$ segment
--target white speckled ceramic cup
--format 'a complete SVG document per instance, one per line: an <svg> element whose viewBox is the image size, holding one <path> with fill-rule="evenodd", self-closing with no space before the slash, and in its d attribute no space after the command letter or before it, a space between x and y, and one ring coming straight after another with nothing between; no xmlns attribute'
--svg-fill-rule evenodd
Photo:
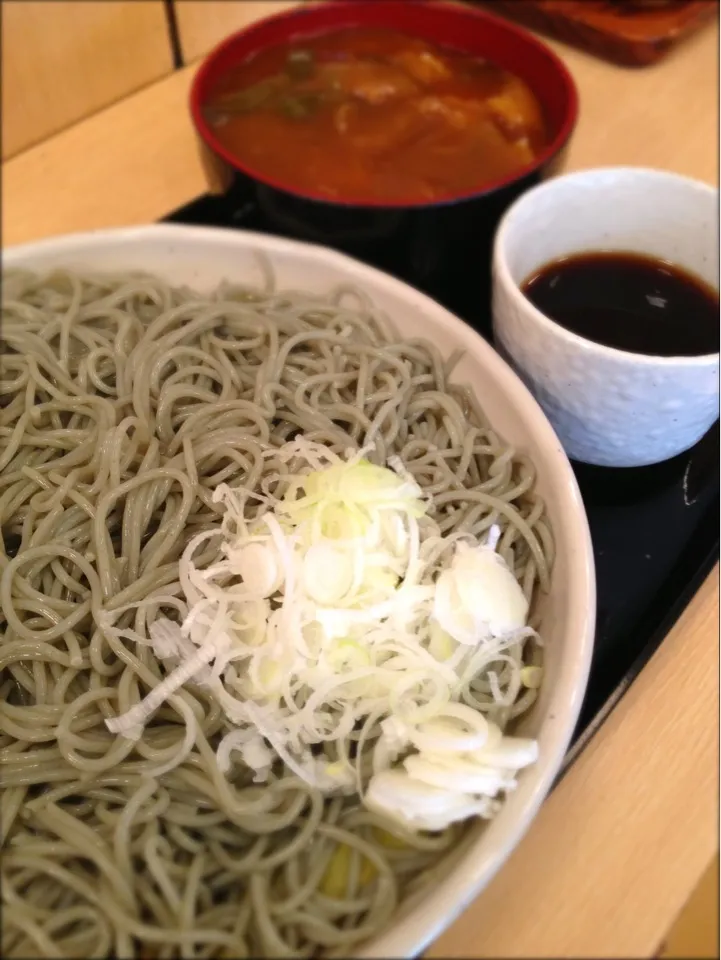
<svg viewBox="0 0 721 960"><path fill-rule="evenodd" d="M504 215L496 235L493 260L493 323L496 346L524 380L548 416L570 458L592 464L615 467L640 466L665 460L693 446L719 416L719 355L668 357L632 353L604 346L570 332L544 315L520 292L523 281L556 258L589 251L628 251L661 258L688 270L719 290L718 194L710 185L654 169L616 167L587 170L551 179L523 195Z"/></svg>

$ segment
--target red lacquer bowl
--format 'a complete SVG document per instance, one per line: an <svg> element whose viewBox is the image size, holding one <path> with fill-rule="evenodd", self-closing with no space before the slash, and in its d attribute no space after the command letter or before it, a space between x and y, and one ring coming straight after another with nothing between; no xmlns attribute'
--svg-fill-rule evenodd
<svg viewBox="0 0 721 960"><path fill-rule="evenodd" d="M490 247L498 220L507 207L523 192L558 170L577 118L578 100L575 85L566 67L550 48L521 28L477 8L417 0L329 0L305 5L257 22L226 39L203 61L191 88L191 110L211 191L224 193L233 211L232 221L243 228L264 230L332 246L388 271L425 290L481 329L487 329ZM451 195L430 203L360 201L350 196L337 201L298 191L243 163L220 143L205 118L203 108L226 71L263 48L307 36L354 26L389 28L487 59L525 79L540 101L550 133L549 145L530 166L504 179L487 183L473 193Z"/></svg>

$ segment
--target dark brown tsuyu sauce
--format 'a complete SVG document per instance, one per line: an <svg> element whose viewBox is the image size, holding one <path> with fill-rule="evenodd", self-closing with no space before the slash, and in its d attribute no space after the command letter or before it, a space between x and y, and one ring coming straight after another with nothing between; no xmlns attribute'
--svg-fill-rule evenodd
<svg viewBox="0 0 721 960"><path fill-rule="evenodd" d="M627 252L588 252L553 261L525 280L521 286L522 293L546 316L575 334L603 345L630 352L661 356L696 356L719 352L719 294L698 277L670 263L654 258Z"/></svg>

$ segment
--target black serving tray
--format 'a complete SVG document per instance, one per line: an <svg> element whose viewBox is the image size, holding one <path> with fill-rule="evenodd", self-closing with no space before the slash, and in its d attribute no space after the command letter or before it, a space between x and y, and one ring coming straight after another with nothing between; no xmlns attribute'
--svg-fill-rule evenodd
<svg viewBox="0 0 721 960"><path fill-rule="evenodd" d="M573 464L589 519L597 572L597 619L595 648L587 692L564 770L568 768L656 650L715 563L719 554L719 425L718 421L693 449L666 462L648 467L625 469L600 468L578 463ZM239 207L226 197L204 195L165 217L165 221L199 225L238 228L265 231L257 209L250 205ZM489 339L489 317L464 316L464 320Z"/></svg>

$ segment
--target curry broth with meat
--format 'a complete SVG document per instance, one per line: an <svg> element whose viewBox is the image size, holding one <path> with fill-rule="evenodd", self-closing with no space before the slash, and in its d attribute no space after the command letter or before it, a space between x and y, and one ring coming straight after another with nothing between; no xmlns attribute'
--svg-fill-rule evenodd
<svg viewBox="0 0 721 960"><path fill-rule="evenodd" d="M520 78L489 62L392 31L372 29L347 29L263 50L231 70L220 81L204 110L217 139L240 163L296 191L341 200L422 202L481 189L485 184L510 176L532 162L549 141L539 101Z"/></svg>

